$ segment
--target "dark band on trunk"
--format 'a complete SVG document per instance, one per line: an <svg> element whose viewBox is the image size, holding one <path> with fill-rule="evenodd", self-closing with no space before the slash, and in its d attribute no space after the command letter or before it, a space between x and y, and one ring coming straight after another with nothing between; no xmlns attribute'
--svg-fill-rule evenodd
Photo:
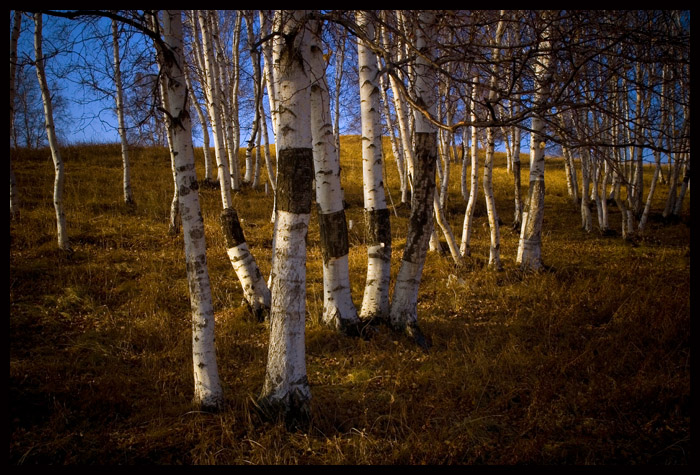
<svg viewBox="0 0 700 475"><path fill-rule="evenodd" d="M416 148L414 187L407 239L403 260L416 263L422 259L427 249L429 241L429 236L433 228L433 202L436 185L435 176L437 161L437 138L435 133L417 133L415 134Z"/></svg>
<svg viewBox="0 0 700 475"><path fill-rule="evenodd" d="M320 233L321 250L324 263L331 258L337 258L347 255L349 251L348 232L345 210L338 211L326 214L318 214Z"/></svg>
<svg viewBox="0 0 700 475"><path fill-rule="evenodd" d="M313 153L311 148L292 148L290 149L281 149L278 155L277 188L276 192L277 208L279 210L297 214L307 214L311 212L312 194L312 182L314 174Z"/></svg>
<svg viewBox="0 0 700 475"><path fill-rule="evenodd" d="M384 243L390 246L391 240L390 213L387 207L382 209L365 210L364 214L365 218L366 230L365 232L366 244L370 246Z"/></svg>
<svg viewBox="0 0 700 475"><path fill-rule="evenodd" d="M246 242L236 211L230 207L223 210L220 216L220 219L222 228L228 249L235 247Z"/></svg>

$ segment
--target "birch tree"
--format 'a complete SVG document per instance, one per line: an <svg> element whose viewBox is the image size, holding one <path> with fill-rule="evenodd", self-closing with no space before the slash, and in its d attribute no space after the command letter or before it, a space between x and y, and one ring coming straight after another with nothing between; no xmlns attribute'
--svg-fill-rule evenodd
<svg viewBox="0 0 700 475"><path fill-rule="evenodd" d="M312 21L309 45L310 71L312 80L310 101L316 195L323 262L323 284L324 290L323 321L328 325L344 333L357 335L361 332L360 321L351 294L348 257L349 249L347 224L340 178L340 165L338 149L336 148L331 121L329 90L325 74L326 63L320 39L322 34L322 22Z"/></svg>
<svg viewBox="0 0 700 475"><path fill-rule="evenodd" d="M158 50L158 61L167 83L167 107L168 127L172 136L175 161L176 178L179 189L179 201L183 227L184 247L192 315L192 338L194 389L194 402L203 409L219 410L223 403L223 393L219 379L215 345L215 323L207 261L205 236L198 191L188 103L188 93L183 69L185 64L182 36L182 12L178 10L164 11L164 42Z"/></svg>
<svg viewBox="0 0 700 475"><path fill-rule="evenodd" d="M225 158L224 141L224 130L221 122L220 107L220 97L212 37L206 12L201 10L196 12L201 34L201 39L204 70L204 76L206 80L207 105L213 133L215 140L215 157L218 169L218 177L222 202L224 209L231 207L231 176L228 163Z"/></svg>
<svg viewBox="0 0 700 475"><path fill-rule="evenodd" d="M486 150L484 164L484 172L483 183L490 233L489 267L496 270L502 270L502 265L500 259L500 235L499 220L496 208L492 182L493 160L495 149L494 127L487 127L486 132ZM504 11L500 11L500 20L499 20L496 31L492 56L493 63L497 65L500 54L499 46L503 37L505 24L503 19ZM497 69L491 77L490 84L490 88L487 102L491 105L490 110L493 111L493 107L497 100L497 86L498 66L493 66ZM491 118L495 121L495 117Z"/></svg>
<svg viewBox="0 0 700 475"><path fill-rule="evenodd" d="M422 333L417 320L417 308L418 292L430 237L433 230L433 220L431 205L436 193L435 173L437 162L437 128L420 110L414 111L416 150L414 168L415 175L406 245L397 277L390 310L390 324L396 330L403 331L424 349L428 349L431 343ZM417 104L435 117L437 79L429 64L433 56L427 40L433 36L435 15L433 11L420 11L417 20L415 47L419 53L416 60L416 72L414 90Z"/></svg>
<svg viewBox="0 0 700 475"><path fill-rule="evenodd" d="M125 123L123 93L120 64L118 25L116 20L112 19L111 26L113 51L114 77L116 92L116 109L118 121L118 131L120 139L122 159L123 179L123 195L124 203L128 205L134 205L134 200L131 187L130 170L130 164L128 146Z"/></svg>
<svg viewBox="0 0 700 475"><path fill-rule="evenodd" d="M516 261L522 268L536 271L542 268L541 246L542 223L544 211L544 201L545 185L544 176L546 139L545 132L545 119L541 116L549 94L549 85L552 75L550 69L551 56L550 29L547 25L542 34L542 38L538 45L538 49L535 59L534 72L535 78L534 111L531 126L529 187L527 200L525 206ZM544 22L551 21L546 11L541 17Z"/></svg>
<svg viewBox="0 0 700 475"><path fill-rule="evenodd" d="M10 144L12 144L14 133L15 109L15 98L17 78L16 70L17 62L17 46L20 33L22 12L15 10L13 14L12 26L10 40L10 86L9 99L10 109L9 132ZM13 219L19 214L19 208L17 204L17 198L16 181L12 166L12 153L10 153L9 161L10 167L10 218Z"/></svg>
<svg viewBox="0 0 700 475"><path fill-rule="evenodd" d="M72 251L66 228L66 218L63 199L65 178L64 165L55 130L51 96L45 72L45 58L43 54L42 37L43 18L41 13L34 13L34 36L35 68L42 96L46 133L54 166L55 174L53 192L53 198L57 227L57 238L59 250Z"/></svg>
<svg viewBox="0 0 700 475"><path fill-rule="evenodd" d="M471 173L469 198L465 212L460 247L460 253L462 257L471 256L470 243L473 226L473 219L474 211L478 197L478 140L477 127L472 124L471 129L470 157L471 155ZM472 123L476 123L476 107L478 92L478 77L475 74L472 87L471 109L470 116Z"/></svg>
<svg viewBox="0 0 700 475"><path fill-rule="evenodd" d="M272 303L270 313L270 337L264 385L258 401L261 408L268 416L281 415L289 421L305 420L309 416L311 393L307 377L305 355L306 243L312 200L313 156L310 118L310 77L308 68L309 34L305 20L306 11L276 11L273 28L281 34L275 37L273 45L273 63L275 68L279 106L279 128L277 138L278 161L277 182L277 206L273 240L272 285Z"/></svg>
<svg viewBox="0 0 700 475"><path fill-rule="evenodd" d="M386 320L389 312L389 293L391 254L391 232L390 217L385 198L383 178L381 131L378 120L380 109L379 99L380 95L377 79L377 63L373 51L362 41L358 41L358 61L362 132L363 195L368 259L367 276L360 315L363 320L379 319L378 321ZM357 17L358 26L364 31L369 41L375 41L375 27L366 12L358 12Z"/></svg>

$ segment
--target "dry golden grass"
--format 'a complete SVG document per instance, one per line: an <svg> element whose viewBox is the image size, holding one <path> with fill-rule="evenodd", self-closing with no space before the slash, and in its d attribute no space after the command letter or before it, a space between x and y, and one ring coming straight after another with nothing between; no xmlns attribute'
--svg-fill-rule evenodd
<svg viewBox="0 0 700 475"><path fill-rule="evenodd" d="M122 205L119 146L95 145L65 148L67 229L75 252L69 256L57 251L52 196L53 169L48 151L21 151L12 158L19 189L21 216L10 224L10 464L690 464L690 233L688 200L680 223L663 223L657 218L667 189L660 187L647 234L633 243L580 230L580 213L568 200L561 161L548 159L543 254L547 270L538 274L522 274L514 264L518 236L508 229L512 219L512 179L497 156L494 178L501 228L503 272L488 271L488 238L482 189L475 219L472 254L462 269L455 269L449 255L428 254L419 299L419 322L434 344L429 354L382 326L370 341L342 336L320 325L322 285L318 230L314 216L309 238L307 301L307 368L313 396L311 423L305 430L288 431L283 424L262 421L252 407L264 378L268 327L252 321L241 304L242 292L226 255L218 218L221 208L219 190L200 190L215 310L218 360L227 405L218 415L193 410L189 306L182 238L169 236L166 227L173 184L166 150L140 149L132 151L135 208ZM348 219L352 219L350 262L353 294L359 306L366 273L366 250L362 243L363 233L360 148L358 137L344 137L342 157ZM233 198L251 248L264 275L270 270L272 196L247 188ZM448 207L449 220L459 237L464 209L455 165ZM403 251L408 212L392 215L394 277ZM394 202L399 204L398 179L393 159L385 163ZM619 231L619 212L611 208L611 226ZM527 186L527 159L523 156L523 197Z"/></svg>

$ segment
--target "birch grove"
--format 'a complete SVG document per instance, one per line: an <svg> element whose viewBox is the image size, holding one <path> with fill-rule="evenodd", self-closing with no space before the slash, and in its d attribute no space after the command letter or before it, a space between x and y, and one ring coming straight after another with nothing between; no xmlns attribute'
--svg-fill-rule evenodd
<svg viewBox="0 0 700 475"><path fill-rule="evenodd" d="M125 11L51 12L67 18L105 17L111 26L117 118L122 155L124 202L133 202L125 99L121 82L119 30L126 25L146 35L156 55L159 75L153 86L153 114L165 124L173 185L169 225L174 235L182 228L192 319L194 402L205 410L222 408L223 394L217 368L213 304L199 186L217 180L221 205L219 220L229 262L237 275L243 299L259 322L270 326L264 380L256 403L265 415L299 422L310 417L311 389L306 371L307 299L307 269L309 229L317 224L323 275L322 311L312 317L345 336L367 336L368 323L383 323L428 351L432 338L422 330L419 309L421 282L426 261L466 277L470 265L483 259L495 271L512 266L534 273L546 268L545 171L561 163L566 181L565 194L582 234L594 232L633 241L644 238L652 223L668 223L687 215L690 175L689 15L675 11L501 11L365 10ZM64 167L55 127L42 43L42 13L34 13L34 64L41 91L45 129L55 171L53 199L59 248L69 250L64 198ZM254 200L263 161L273 194L270 272L267 283L248 244L234 199ZM350 237L341 172L341 137L348 129L360 134L361 149L348 159L362 172L362 213L365 221L361 273L352 270ZM15 12L11 29L10 80L10 138L15 134L17 45L21 16ZM203 130L204 179L196 177L190 111L196 113ZM513 215L512 229L518 233L517 251L501 250L501 212ZM508 202L496 204L497 168L505 160ZM529 153L527 196L521 197L521 151ZM392 243L392 213L405 227L405 245ZM16 189L10 162L10 214L17 214ZM474 223L488 231L488 252L471 241L485 239ZM427 252L439 248L440 230L451 256ZM392 150L391 157L382 155L384 135ZM411 207L408 223L398 211ZM315 198L318 224L310 219ZM391 255L394 245L403 251L400 258ZM353 302L352 287L363 289ZM397 168L386 171L392 156ZM342 80L353 77L352 90ZM662 184L668 195L657 197ZM462 223L455 238L454 223ZM240 159L246 165L241 178Z"/></svg>

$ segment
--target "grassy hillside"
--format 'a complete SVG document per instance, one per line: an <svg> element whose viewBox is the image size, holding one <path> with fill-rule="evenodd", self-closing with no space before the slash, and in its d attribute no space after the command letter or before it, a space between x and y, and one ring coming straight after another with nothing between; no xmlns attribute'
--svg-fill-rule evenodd
<svg viewBox="0 0 700 475"><path fill-rule="evenodd" d="M580 230L580 213L568 199L561 160L547 159L543 243L544 273L523 275L514 264L518 236L508 229L512 221L512 179L499 155L494 172L497 206L504 225L501 232L502 273L486 270L489 242L482 188L472 238L472 256L457 270L448 255L428 254L419 299L419 322L434 344L429 354L384 327L370 341L342 336L321 326L322 276L318 226L314 215L309 234L307 300L307 369L313 397L311 426L291 433L283 425L262 421L252 407L264 379L268 326L254 322L241 305L242 291L225 252L225 241L218 224L221 202L219 190L200 189L216 318L217 353L227 407L217 415L193 410L189 304L182 237L166 233L173 180L165 149L132 150L135 208L122 205L120 147L96 145L65 148L67 229L75 252L69 257L57 250L52 202L53 168L48 150L17 153L12 163L18 182L21 216L10 224L10 464L592 464L690 464L690 211L687 197L681 223L662 223L659 218L667 188L659 187L647 234L633 243ZM341 157L350 231L350 268L355 304L360 306L367 262L363 233L360 147L358 137L343 137ZM249 245L265 277L270 271L272 197L262 190L245 189L233 196ZM454 164L447 215L459 238L465 205L459 193L459 166ZM405 241L408 211L392 212L393 279L397 272ZM395 204L400 199L395 161L386 160L387 183ZM620 230L619 210L611 207L611 227ZM523 197L527 190L527 158L523 156ZM198 176L203 177L203 158L198 150Z"/></svg>

